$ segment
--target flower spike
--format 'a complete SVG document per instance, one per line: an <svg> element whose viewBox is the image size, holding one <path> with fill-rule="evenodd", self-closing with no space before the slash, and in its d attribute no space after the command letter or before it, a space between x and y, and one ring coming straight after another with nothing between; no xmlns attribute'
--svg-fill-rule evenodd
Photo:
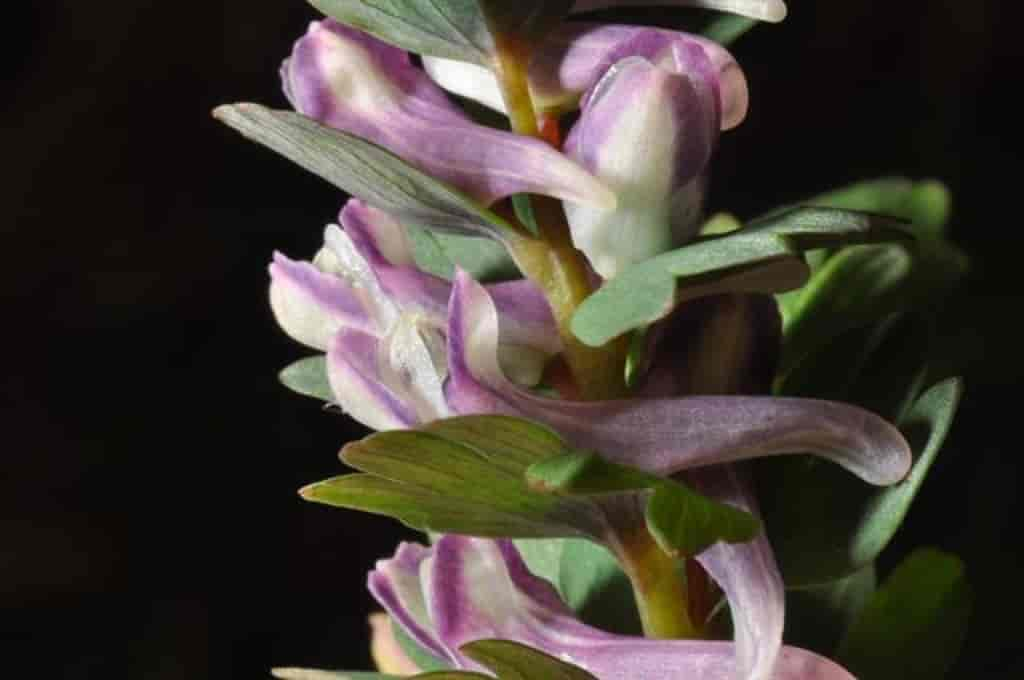
<svg viewBox="0 0 1024 680"><path fill-rule="evenodd" d="M447 100L442 90L422 71L413 65L408 54L368 35L331 20L314 22L282 67L283 89L297 111L322 123L380 145L431 176L459 188L486 205L513 194L528 193L548 195L574 203L614 206L614 196L596 178L543 142L475 124Z"/></svg>

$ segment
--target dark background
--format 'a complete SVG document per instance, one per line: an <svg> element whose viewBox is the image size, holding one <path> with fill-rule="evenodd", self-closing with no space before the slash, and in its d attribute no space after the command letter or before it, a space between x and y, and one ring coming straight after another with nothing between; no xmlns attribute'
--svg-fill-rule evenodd
<svg viewBox="0 0 1024 680"><path fill-rule="evenodd" d="M299 0L97 3L19 3L6 11L3 122L5 238L1 293L5 306L4 474L0 476L0 636L5 672L25 666L42 678L263 678L274 664L364 668L368 662L365 617L372 605L361 584L374 559L390 554L401 530L391 521L306 505L294 494L299 485L339 473L336 450L361 429L276 385L275 372L304 352L275 328L265 300L266 264L275 247L301 258L312 254L342 200L329 186L213 123L207 112L218 103L249 99L283 107L275 76L280 60L316 13ZM1020 677L1020 613L1024 609L1017 486L1022 476L1015 430L1022 369L1019 196L1021 158L1011 137L1019 124L1020 24L1008 11L1016 3L978 0L795 2L784 26L758 29L735 49L751 80L753 109L747 124L724 139L711 202L745 216L852 180L895 172L943 178L956 192L955 240L974 257L974 274L948 307L962 319L945 340L961 349L969 392L950 445L894 548L894 554L920 543L939 545L967 557L980 602L959 677Z"/></svg>

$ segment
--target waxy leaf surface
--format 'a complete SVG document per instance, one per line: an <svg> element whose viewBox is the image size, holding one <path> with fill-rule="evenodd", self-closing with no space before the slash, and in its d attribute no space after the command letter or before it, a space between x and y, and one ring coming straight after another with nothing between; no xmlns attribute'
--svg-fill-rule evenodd
<svg viewBox="0 0 1024 680"><path fill-rule="evenodd" d="M271 671L272 676L281 680L400 680L398 676L387 675L378 673L368 672L331 671L299 668L276 668Z"/></svg>
<svg viewBox="0 0 1024 680"><path fill-rule="evenodd" d="M779 296L786 340L780 373L784 376L813 351L826 347L848 330L876 322L893 313L908 311L936 314L941 311L945 293L966 273L967 263L963 254L945 238L943 230L948 218L950 203L948 191L936 181L915 183L900 179L885 179L855 185L809 201L813 205L862 210L884 214L910 221L905 227L914 237L913 242L857 247L831 253L823 250L810 260L813 272L805 288Z"/></svg>
<svg viewBox="0 0 1024 680"><path fill-rule="evenodd" d="M348 193L398 218L406 219L433 229L497 237L511 227L502 219L457 190L414 168L382 148L355 136L326 127L297 113L271 110L256 104L239 104L217 108L215 114L218 118L247 137L270 148Z"/></svg>

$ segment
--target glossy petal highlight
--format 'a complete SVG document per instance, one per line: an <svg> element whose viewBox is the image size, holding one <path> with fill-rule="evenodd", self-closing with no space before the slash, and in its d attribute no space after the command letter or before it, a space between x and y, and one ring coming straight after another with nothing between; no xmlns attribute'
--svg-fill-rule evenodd
<svg viewBox="0 0 1024 680"><path fill-rule="evenodd" d="M477 125L451 103L425 73L413 65L407 53L330 19L313 23L282 68L285 91L296 110L324 124L355 135L382 146L424 172L463 191L486 205L513 194L532 193L552 196L568 202L612 206L615 199L603 184L569 159L541 141Z"/></svg>
<svg viewBox="0 0 1024 680"><path fill-rule="evenodd" d="M556 29L537 50L530 67L530 85L536 108L551 113L561 113L576 108L584 94L596 85L613 64L631 56L642 57L654 63L665 63L673 50L693 46L699 47L712 63L717 74L717 91L721 101L722 129L727 130L737 126L745 117L749 102L747 80L734 57L721 45L702 37L681 32L637 26L575 22L570 22ZM494 73L482 66L438 58L424 57L425 68L434 80L449 92L471 99L500 112L505 112L504 101Z"/></svg>
<svg viewBox="0 0 1024 680"><path fill-rule="evenodd" d="M764 531L753 540L739 544L717 543L696 558L726 595L732 614L738 671L745 680L769 680L781 650L785 617L785 596L783 579ZM718 501L731 504L756 515L757 509L753 496L735 466L719 466L692 471L687 478L700 492Z"/></svg>
<svg viewBox="0 0 1024 680"><path fill-rule="evenodd" d="M522 417L549 425L578 447L599 451L606 459L665 476L687 469L772 455L810 453L832 460L871 484L890 485L904 478L912 464L909 446L897 429L880 418L862 409L833 402L765 397L697 397L596 402L577 402L542 398L514 386L505 378L497 361L497 312L486 290L463 273L458 274L453 292L448 329L449 377L446 390L449 406L457 414L496 413Z"/></svg>

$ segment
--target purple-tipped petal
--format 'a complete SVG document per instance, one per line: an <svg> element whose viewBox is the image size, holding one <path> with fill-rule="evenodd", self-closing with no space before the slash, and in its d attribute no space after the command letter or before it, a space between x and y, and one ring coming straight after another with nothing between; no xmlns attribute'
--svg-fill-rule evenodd
<svg viewBox="0 0 1024 680"><path fill-rule="evenodd" d="M347 204L341 215L341 221L355 248L368 264L383 293L401 309L422 314L429 322L441 327L446 325L452 285L448 280L428 274L415 267L404 229L388 215L354 199ZM529 280L517 280L490 285L488 289L498 309L500 321L500 349L501 363L507 373L518 385L536 385L548 359L562 350L562 343L548 303L540 289Z"/></svg>
<svg viewBox="0 0 1024 680"><path fill-rule="evenodd" d="M382 146L423 171L462 190L488 205L513 194L528 193L548 195L573 203L613 206L615 198L599 180L544 142L475 124L449 102L427 74L414 66L406 53L330 19L313 23L308 33L297 42L291 57L282 68L286 92L296 110L327 125L354 134Z"/></svg>
<svg viewBox="0 0 1024 680"><path fill-rule="evenodd" d="M762 397L697 397L666 399L638 399L602 402L577 402L542 398L514 386L505 378L497 361L497 312L486 290L461 271L456 278L449 315L448 344L449 380L445 390L450 408L458 414L499 413L521 417L548 424L576 446L597 451L610 460L666 476L690 468L779 454L812 453L834 461L871 484L883 485L898 482L909 472L912 452L899 431L877 416L858 408L837 403L802 399Z"/></svg>
<svg viewBox="0 0 1024 680"><path fill-rule="evenodd" d="M377 356L378 379L415 415L415 423L425 423L450 415L447 405L443 386L446 374L445 340L439 329L429 324L425 324L416 315L402 315L379 342Z"/></svg>
<svg viewBox="0 0 1024 680"><path fill-rule="evenodd" d="M627 267L667 251L690 240L699 228L704 192L703 176L717 142L719 127L719 107L713 65L699 46L688 45L670 49L672 57L682 68L666 68L641 57L629 57L616 63L590 92L580 118L567 140L565 151L614 190L619 199L614 210L574 205L565 206L574 244L585 253L594 269L604 278L612 278Z"/></svg>
<svg viewBox="0 0 1024 680"><path fill-rule="evenodd" d="M362 298L355 289L344 280L326 273L309 263L292 261L281 253L275 253L273 262L269 268L271 277L270 296L271 307L279 324L288 335L299 342L322 351L326 351L335 333L342 328L354 328L369 332L376 326L374 320L367 312Z"/></svg>
<svg viewBox="0 0 1024 680"><path fill-rule="evenodd" d="M613 8L662 6L667 7L693 7L727 12L769 22L779 22L786 18L787 8L783 0L577 0L573 6L573 12L579 13Z"/></svg>
<svg viewBox="0 0 1024 680"><path fill-rule="evenodd" d="M732 615L738 672L740 680L766 680L770 679L781 649L785 615L785 597L783 580L764 531L750 542L738 544L717 543L696 558L726 594ZM756 503L733 466L720 466L692 471L687 477L702 493L718 501L730 504L757 515Z"/></svg>
<svg viewBox="0 0 1024 680"><path fill-rule="evenodd" d="M371 429L380 430L404 429L415 426L420 422L415 413L407 404L381 381L378 359L379 341L377 337L353 330L341 330L333 339L327 359L327 370L330 385L335 398L342 409L354 419Z"/></svg>
<svg viewBox="0 0 1024 680"><path fill-rule="evenodd" d="M422 582L423 571L431 569L432 550L418 544L401 543L393 559L377 561L375 570L368 575L368 589L375 598L416 642L439 658L455 661L437 640Z"/></svg>
<svg viewBox="0 0 1024 680"><path fill-rule="evenodd" d="M451 283L441 278L425 273L416 267L404 228L390 216L357 200L350 200L342 211L340 220L359 255L368 265L377 284L388 298L398 307L407 311L415 310L439 325L443 325L447 315L447 301L450 296Z"/></svg>
<svg viewBox="0 0 1024 680"><path fill-rule="evenodd" d="M444 535L432 548L433 558L420 562L421 583L426 595L408 594L407 588L388 587L389 578L380 565L371 580L386 597L378 599L398 621L419 620L409 609L426 603L432 628L424 645L433 651L442 648L445 656L462 667L477 668L458 648L477 639L500 638L523 643L583 668L602 680L735 680L740 676L731 642L685 640L664 641L615 635L589 627L575 619L548 582L531 575L511 541L496 541ZM834 663L798 648L783 648L770 679L775 680L853 680L849 674Z"/></svg>
<svg viewBox="0 0 1024 680"><path fill-rule="evenodd" d="M530 83L535 105L540 110L556 114L575 108L584 94L594 86L614 63L631 56L642 57L656 63L666 61L673 48L693 45L701 48L716 70L723 131L736 127L746 116L749 100L746 78L734 57L721 45L702 37L680 32L637 26L572 22L565 24L552 33L534 55L530 70ZM504 100L493 72L481 66L440 58L424 57L424 66L434 81L450 92L471 99L500 112L505 112Z"/></svg>

